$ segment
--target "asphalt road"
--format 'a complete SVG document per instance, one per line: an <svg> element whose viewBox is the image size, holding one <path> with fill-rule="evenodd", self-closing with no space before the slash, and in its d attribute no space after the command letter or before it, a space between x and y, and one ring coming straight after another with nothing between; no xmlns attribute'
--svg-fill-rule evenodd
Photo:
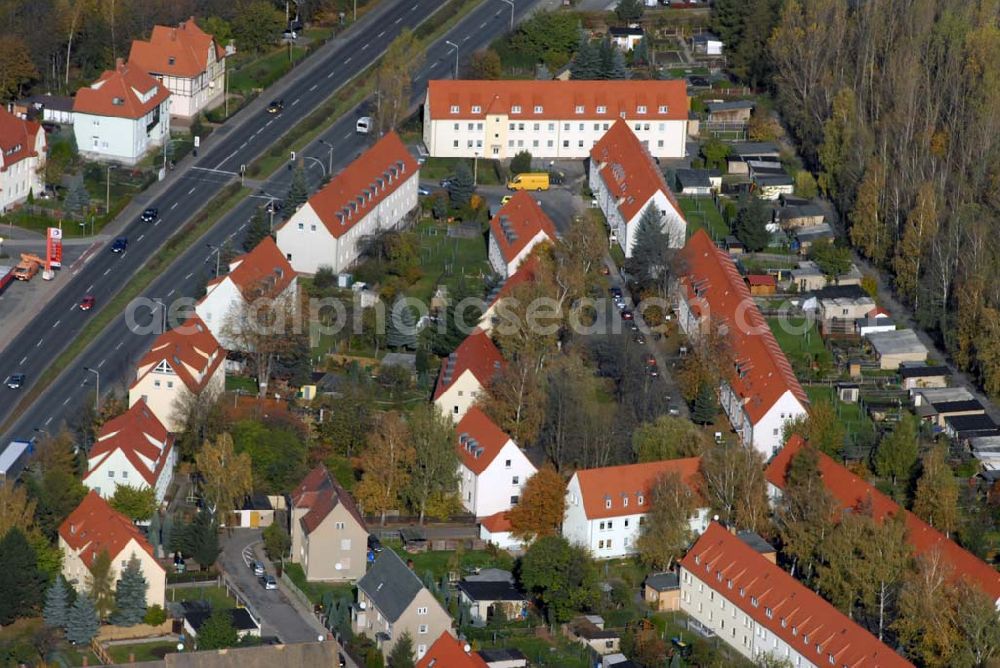
<svg viewBox="0 0 1000 668"><path fill-rule="evenodd" d="M158 251L173 230L183 225L200 205L237 177L231 171L265 150L310 109L323 102L329 91L368 65L402 28L414 25L443 0L386 0L388 8L377 21L361 26L329 57L316 54L319 64L305 65L284 94L285 112L271 117L263 110L272 95L266 95L242 112L251 117L244 125L219 128L198 159L197 168L182 176L150 205L159 207L161 218L153 224L132 223L124 233L130 239L127 253L111 254L109 245L98 250L75 276L59 276L69 283L25 330L0 353L0 379L11 373L27 373L27 388L74 337L92 314L79 311L76 305L83 294L95 294L99 304L106 303L129 276ZM286 192L291 174L282 169L226 216L196 245L188 249L137 300L138 307L118 316L82 354L76 364L66 369L30 406L17 406L17 392L0 386L0 421L14 414L12 425L0 439L0 445L13 438L31 437L36 431L53 431L92 398L97 375L83 370L86 366L99 372L102 393L110 387L123 388L131 381L135 364L158 333L152 323L162 318L151 303L161 299L172 313L182 305L181 298L194 296L214 271L215 257L212 249L231 239L239 249L241 236L256 207L263 205L270 195L280 196ZM510 6L485 0L443 38L427 49L425 62L413 82L413 102L422 100L428 79L453 76L456 50L444 42L458 43L460 59L485 46L509 28ZM303 151L314 187L322 179L332 157L334 172L344 167L364 149L371 139L355 133L357 110L342 117L318 140ZM514 0L518 19L539 0Z"/></svg>

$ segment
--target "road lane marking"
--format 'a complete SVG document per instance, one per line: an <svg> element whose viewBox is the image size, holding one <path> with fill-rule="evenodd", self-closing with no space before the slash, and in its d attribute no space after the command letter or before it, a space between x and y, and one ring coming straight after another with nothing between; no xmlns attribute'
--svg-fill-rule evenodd
<svg viewBox="0 0 1000 668"><path fill-rule="evenodd" d="M463 43L469 40L470 38L470 36L465 36L462 41Z"/></svg>
<svg viewBox="0 0 1000 668"><path fill-rule="evenodd" d="M19 363L19 366L25 364L23 363L27 360L27 356L24 356Z"/></svg>
<svg viewBox="0 0 1000 668"><path fill-rule="evenodd" d="M42 344L44 339L40 339L36 344L36 346L34 347L39 348Z"/></svg>
<svg viewBox="0 0 1000 668"><path fill-rule="evenodd" d="M116 351L122 348L124 344L124 342L122 341L120 341L117 345L115 349Z"/></svg>
<svg viewBox="0 0 1000 668"><path fill-rule="evenodd" d="M238 228L241 231L247 227L247 224L245 223Z"/></svg>
<svg viewBox="0 0 1000 668"><path fill-rule="evenodd" d="M271 125L274 121L274 119L272 119L266 122L265 127L267 127Z"/></svg>
<svg viewBox="0 0 1000 668"><path fill-rule="evenodd" d="M484 28L487 24L487 23L485 20L484 22L480 24L479 28L480 30Z"/></svg>
<svg viewBox="0 0 1000 668"><path fill-rule="evenodd" d="M52 327L53 329L58 328L61 323L61 320L57 320Z"/></svg>
<svg viewBox="0 0 1000 668"><path fill-rule="evenodd" d="M196 187L192 187L187 193L189 195L193 193L195 191Z"/></svg>
<svg viewBox="0 0 1000 668"><path fill-rule="evenodd" d="M64 407L70 401L71 397L66 397L66 398L62 404Z"/></svg>
<svg viewBox="0 0 1000 668"><path fill-rule="evenodd" d="M93 290L94 286L94 284L92 284L87 288L87 292L91 292Z"/></svg>
<svg viewBox="0 0 1000 668"><path fill-rule="evenodd" d="M110 266L104 273L105 276L109 274L111 270Z"/></svg>
<svg viewBox="0 0 1000 668"><path fill-rule="evenodd" d="M158 219L154 225L154 227L158 226L160 223L162 219Z"/></svg>
<svg viewBox="0 0 1000 668"><path fill-rule="evenodd" d="M379 33L378 33L377 37L380 38L384 36L386 31L384 30Z"/></svg>
<svg viewBox="0 0 1000 668"><path fill-rule="evenodd" d="M53 418L51 415L46 421L45 421L43 426L48 426L51 422Z"/></svg>
<svg viewBox="0 0 1000 668"><path fill-rule="evenodd" d="M361 51L362 49L362 51L367 49L369 45L368 43L367 43L363 45Z"/></svg>
<svg viewBox="0 0 1000 668"><path fill-rule="evenodd" d="M313 84L313 86L308 90L311 92L315 90L318 86L318 84Z"/></svg>
<svg viewBox="0 0 1000 668"><path fill-rule="evenodd" d="M399 24L401 21L401 17L400 17L395 20L394 25Z"/></svg>
<svg viewBox="0 0 1000 668"><path fill-rule="evenodd" d="M170 206L170 210L173 210L178 205L177 201Z"/></svg>
<svg viewBox="0 0 1000 668"><path fill-rule="evenodd" d="M418 4L417 6L416 4L412 6L410 10L412 12L417 10L418 8Z"/></svg>
<svg viewBox="0 0 1000 668"><path fill-rule="evenodd" d="M143 239L144 238L144 234L143 234L139 236L137 240L137 243Z"/></svg>
<svg viewBox="0 0 1000 668"><path fill-rule="evenodd" d="M191 278L192 275L193 277L193 272L186 275L184 280L187 280Z"/></svg>
<svg viewBox="0 0 1000 668"><path fill-rule="evenodd" d="M346 63L344 64L351 62L352 58L351 56L350 56L346 58L344 62Z"/></svg>
<svg viewBox="0 0 1000 668"><path fill-rule="evenodd" d="M246 147L247 143L245 140L240 146L239 149L242 149ZM294 106L294 103L293 104Z"/></svg>
<svg viewBox="0 0 1000 668"><path fill-rule="evenodd" d="M97 366L98 370L99 369L105 364L106 360L107 359L102 359L102 360Z"/></svg>
<svg viewBox="0 0 1000 668"><path fill-rule="evenodd" d="M300 101L299 98L296 98L291 104L291 106L294 106ZM241 147L245 146L245 142Z"/></svg>

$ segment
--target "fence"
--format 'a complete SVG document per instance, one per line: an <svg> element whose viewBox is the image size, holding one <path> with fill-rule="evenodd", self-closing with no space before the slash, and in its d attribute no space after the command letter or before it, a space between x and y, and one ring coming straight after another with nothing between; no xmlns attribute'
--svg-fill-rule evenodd
<svg viewBox="0 0 1000 668"><path fill-rule="evenodd" d="M312 610L314 608L314 604L309 598L291 579L283 569L279 578L287 587L289 592L301 603L308 609Z"/></svg>

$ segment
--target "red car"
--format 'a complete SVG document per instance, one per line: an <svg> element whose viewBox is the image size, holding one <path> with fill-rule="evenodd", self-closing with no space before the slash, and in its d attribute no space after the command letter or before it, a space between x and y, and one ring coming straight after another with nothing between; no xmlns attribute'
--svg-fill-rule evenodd
<svg viewBox="0 0 1000 668"><path fill-rule="evenodd" d="M88 311L92 309L95 304L95 297L91 295L86 295L81 301L79 305L79 309L83 311Z"/></svg>

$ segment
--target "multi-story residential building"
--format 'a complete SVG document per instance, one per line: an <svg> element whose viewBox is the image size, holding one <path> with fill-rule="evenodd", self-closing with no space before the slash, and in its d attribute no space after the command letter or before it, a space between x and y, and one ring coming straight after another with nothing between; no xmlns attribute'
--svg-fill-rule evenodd
<svg viewBox="0 0 1000 668"><path fill-rule="evenodd" d="M244 320L255 312L248 306L254 299L263 298L277 301L286 300L290 309L297 306L298 286L296 274L271 237L267 236L252 251L234 258L229 265L229 272L206 283L206 295L196 304L195 311L221 345L230 350L243 350L247 348L248 341L239 334Z"/></svg>
<svg viewBox="0 0 1000 668"><path fill-rule="evenodd" d="M876 488L822 452L817 452L818 466L824 486L844 510L855 511L864 508L878 522L902 514L906 527L906 538L915 556L937 555L946 565L955 579L964 579L978 588L1000 607L1000 573L992 566L961 547L942 533L896 503ZM794 434L765 470L769 496L774 503L779 500L785 487L789 468L795 456L806 447L805 440Z"/></svg>
<svg viewBox="0 0 1000 668"><path fill-rule="evenodd" d="M163 502L172 477L177 458L173 437L141 398L121 415L114 418L103 425L95 442L88 453L88 469L83 478L84 485L96 491L105 499L113 497L119 485L125 485L139 489L153 488L157 503Z"/></svg>
<svg viewBox="0 0 1000 668"><path fill-rule="evenodd" d="M507 203L503 205L490 221L488 256L493 270L503 278L513 275L537 244L555 241L556 231L552 222L532 196L523 190L515 194Z"/></svg>
<svg viewBox="0 0 1000 668"><path fill-rule="evenodd" d="M587 548L597 558L618 558L636 553L636 542L642 533L644 520L652 505L652 490L661 477L676 473L688 487L697 511L688 519L690 529L696 535L704 531L709 521L709 510L701 495L700 457L689 458L579 470L574 473L567 486L565 514L561 533L568 541Z"/></svg>
<svg viewBox="0 0 1000 668"><path fill-rule="evenodd" d="M515 290L518 286L535 282L539 272L539 257L529 254L520 264L516 271L505 279L498 283L485 299L483 312L479 322L479 327L489 333L496 324L504 321L502 303L504 299L514 296Z"/></svg>
<svg viewBox="0 0 1000 668"><path fill-rule="evenodd" d="M353 624L356 633L364 634L376 642L384 656L388 656L403 633L409 633L418 660L422 658L436 639L443 633L451 633L452 620L445 609L431 592L424 587L420 579L400 558L394 550L386 549L381 552L365 575L357 583L357 601L352 611Z"/></svg>
<svg viewBox="0 0 1000 668"><path fill-rule="evenodd" d="M222 102L225 86L226 50L210 35L201 31L193 17L175 27L154 25L149 41L133 40L128 62L144 70L164 85L171 93L169 112L176 117L189 118Z"/></svg>
<svg viewBox="0 0 1000 668"><path fill-rule="evenodd" d="M155 340L150 349L138 364L135 380L129 390L129 403L130 407L142 400L149 409L170 432L176 432L183 427L177 414L178 405L189 395L201 396L204 392L217 397L225 390L225 364L226 352L198 316L193 316L180 326L164 333Z"/></svg>
<svg viewBox="0 0 1000 668"><path fill-rule="evenodd" d="M352 266L359 256L362 242L377 232L400 227L418 204L419 167L397 134L390 131L316 193L276 231L277 245L297 272L313 275L323 265L339 273Z"/></svg>
<svg viewBox="0 0 1000 668"><path fill-rule="evenodd" d="M424 106L423 140L431 156L508 159L520 151L529 151L535 158L560 159L584 159L594 145L617 119L624 119L656 158L679 158L685 156L689 105L685 82L681 80L631 81L525 80L431 80L428 85Z"/></svg>
<svg viewBox="0 0 1000 668"><path fill-rule="evenodd" d="M73 109L74 119L73 129L79 152L88 159L119 162L128 165L135 165L151 148L161 146L170 133L170 91L137 65L125 64L119 59L114 70L105 71L96 82L79 90L75 96Z"/></svg>
<svg viewBox="0 0 1000 668"><path fill-rule="evenodd" d="M59 527L59 545L63 555L62 573L68 582L81 592L86 591L90 569L98 555L106 551L111 561L111 580L117 581L133 556L139 560L141 570L149 586L146 596L148 605L165 605L166 571L156 560L152 546L132 521L112 508L96 491L92 490Z"/></svg>
<svg viewBox="0 0 1000 668"><path fill-rule="evenodd" d="M15 116L0 106L0 213L27 200L29 194L39 195L45 187L44 172L47 145L45 133L39 124Z"/></svg>
<svg viewBox="0 0 1000 668"><path fill-rule="evenodd" d="M640 219L648 209L656 211L671 248L681 248L686 240L687 223L671 190L666 183L662 173L645 146L639 140L626 121L618 119L590 151L589 184L599 207L605 215L611 231L627 258L631 256Z"/></svg>
<svg viewBox="0 0 1000 668"><path fill-rule="evenodd" d="M482 391L490 385L504 364L502 355L488 334L480 328L476 328L448 357L442 365L433 397L434 403L442 413L457 422L463 418L471 406L476 402Z"/></svg>
<svg viewBox="0 0 1000 668"><path fill-rule="evenodd" d="M683 271L675 291L679 325L689 338L714 337L723 339L726 359L721 362L726 374L719 389L720 403L734 430L745 444L751 445L769 459L781 446L783 427L788 422L806 414L808 399L767 323L754 303L747 286L729 255L718 248L704 230L697 230L680 253Z"/></svg>
<svg viewBox="0 0 1000 668"><path fill-rule="evenodd" d="M878 639L718 523L713 522L680 562L681 609L750 661L757 661L767 654L796 668L886 668L912 665Z"/></svg>
<svg viewBox="0 0 1000 668"><path fill-rule="evenodd" d="M477 517L484 517L508 510L518 503L523 485L537 470L513 440L505 433L477 406L472 406L456 426L456 447L459 457L460 494L464 508Z"/></svg>
<svg viewBox="0 0 1000 668"><path fill-rule="evenodd" d="M351 496L329 473L325 466L319 465L309 473L291 495L291 561L301 564L308 581L356 580L365 574L368 532L364 520Z"/></svg>

